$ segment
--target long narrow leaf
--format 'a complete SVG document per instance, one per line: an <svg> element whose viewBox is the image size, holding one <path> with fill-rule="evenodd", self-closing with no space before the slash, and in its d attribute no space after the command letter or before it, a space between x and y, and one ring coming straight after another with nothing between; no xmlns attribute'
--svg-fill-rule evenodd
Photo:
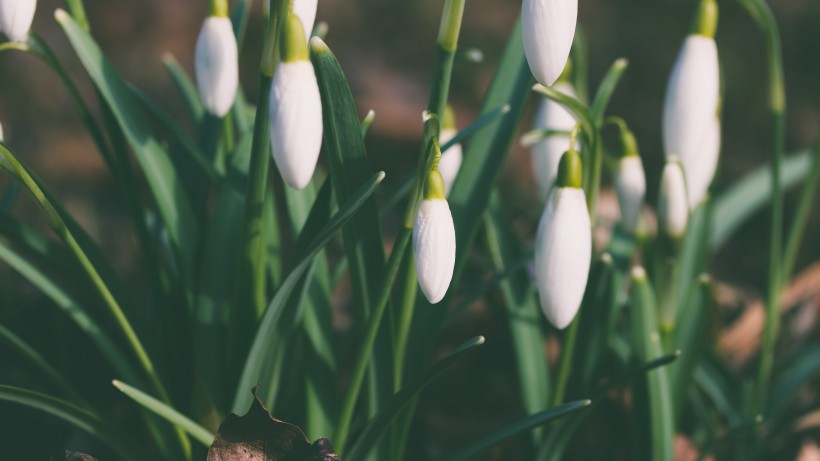
<svg viewBox="0 0 820 461"><path fill-rule="evenodd" d="M113 380L113 385L130 398L145 408L155 413L169 422L185 430L187 433L207 447L210 446L214 439L214 435L209 431L188 418L173 408L151 396L127 384L117 380Z"/></svg>
<svg viewBox="0 0 820 461"><path fill-rule="evenodd" d="M485 339L482 335L464 343L445 357L429 367L410 381L397 393L391 399L367 425L345 458L349 460L363 460L375 446L379 438L394 420L401 410L442 372L459 359L485 343Z"/></svg>
<svg viewBox="0 0 820 461"><path fill-rule="evenodd" d="M266 357L270 351L267 346L271 339L269 334L273 329L277 320L282 314L282 309L290 296L301 276L311 263L313 258L352 217L374 192L385 176L383 172L379 172L364 184L360 188L338 211L316 236L304 253L297 256L299 262L289 274L284 281L260 320L258 329L247 357L237 389L233 407L234 413L241 413L245 411L248 403L251 399L249 392L256 383L264 365Z"/></svg>

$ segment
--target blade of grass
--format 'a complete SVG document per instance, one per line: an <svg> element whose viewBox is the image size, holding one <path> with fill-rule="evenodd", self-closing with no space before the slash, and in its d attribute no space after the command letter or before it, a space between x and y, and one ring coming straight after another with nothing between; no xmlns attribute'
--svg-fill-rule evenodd
<svg viewBox="0 0 820 461"><path fill-rule="evenodd" d="M70 403L48 395L25 389L0 384L0 399L39 410L50 414L69 423L100 440L111 448L122 459L138 461L137 460L150 459L136 443L117 431L108 423L100 419L99 415Z"/></svg>
<svg viewBox="0 0 820 461"><path fill-rule="evenodd" d="M165 67L184 102L189 114L197 126L204 116L205 110L196 87L174 56L167 52L162 58L162 62Z"/></svg>
<svg viewBox="0 0 820 461"><path fill-rule="evenodd" d="M240 413L245 410L250 399L249 391L256 383L269 350L267 346L271 339L269 333L274 327L278 318L282 315L282 308L290 296L301 276L312 262L313 258L330 240L354 215L374 192L385 176L381 171L360 187L348 202L344 204L328 223L321 230L303 252L293 258L298 262L283 282L261 319L250 350L247 357L237 389L232 412Z"/></svg>
<svg viewBox="0 0 820 461"><path fill-rule="evenodd" d="M451 461L464 461L493 446L508 438L516 435L521 432L543 425L588 407L592 402L589 400L580 400L560 405L527 417L503 427L490 435L484 437L478 442L464 450L460 453L450 458Z"/></svg>
<svg viewBox="0 0 820 461"><path fill-rule="evenodd" d="M624 58L619 58L612 64L598 88L591 106L590 107L590 113L598 127L602 124L607 107L612 96L628 66L629 62Z"/></svg>
<svg viewBox="0 0 820 461"><path fill-rule="evenodd" d="M63 376L63 375L52 366L31 346L0 323L0 341L5 343L28 363L36 369L39 374L45 378L68 399L73 403L81 407L91 408L89 404Z"/></svg>
<svg viewBox="0 0 820 461"><path fill-rule="evenodd" d="M345 458L352 461L364 459L376 445L383 432L395 421L396 417L403 408L441 373L455 362L485 343L484 336L477 336L460 345L445 357L423 371L403 386L367 425Z"/></svg>
<svg viewBox="0 0 820 461"><path fill-rule="evenodd" d="M820 182L820 141L818 141L813 148L812 157L812 165L809 173L803 186L797 209L787 238L783 258L783 268L782 275L784 284L790 278L793 272L797 257L811 212Z"/></svg>
<svg viewBox="0 0 820 461"><path fill-rule="evenodd" d="M770 164L755 169L714 199L713 221L709 241L712 250L719 249L746 220L754 213L763 207L772 194L772 189L770 179L772 169ZM783 188L787 189L803 181L811 170L811 160L809 152L800 152L788 156L784 160L780 174L780 181Z"/></svg>
<svg viewBox="0 0 820 461"><path fill-rule="evenodd" d="M209 447L214 439L214 435L209 431L193 421L165 403L127 384L117 380L113 380L112 383L115 387L140 405L163 418L176 426L181 428L197 441L201 442L204 446Z"/></svg>
<svg viewBox="0 0 820 461"><path fill-rule="evenodd" d="M152 135L142 114L124 82L93 40L65 11L57 9L55 17L62 27L75 51L119 123L143 170L162 217L177 259L185 286L190 287L193 274L193 261L197 240L197 229L195 225L193 212L184 188L167 154Z"/></svg>
<svg viewBox="0 0 820 461"><path fill-rule="evenodd" d="M518 271L500 283L508 315L508 326L513 345L517 365L519 386L525 414L532 414L547 408L551 393L549 371L547 367L548 361L545 352L540 324L540 307L532 289L532 284L527 273L523 271ZM491 195L485 219L485 228L487 244L496 271L502 271L507 269L526 253L512 230L510 221L504 212L498 191Z"/></svg>
<svg viewBox="0 0 820 461"><path fill-rule="evenodd" d="M669 377L665 368L659 368L647 374L647 379L649 414L649 424L652 459L656 461L674 461L674 445L675 429L670 388ZM645 272L640 266L632 270L632 286L631 301L633 309L631 313L633 328L633 339L635 346L635 352L641 361L646 362L662 356L660 334L658 330L657 305L653 291Z"/></svg>

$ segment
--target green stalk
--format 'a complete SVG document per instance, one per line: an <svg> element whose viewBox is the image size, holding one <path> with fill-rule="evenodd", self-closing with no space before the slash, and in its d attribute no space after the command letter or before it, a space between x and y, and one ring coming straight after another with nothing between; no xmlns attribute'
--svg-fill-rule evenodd
<svg viewBox="0 0 820 461"><path fill-rule="evenodd" d="M339 423L335 434L334 443L337 453L343 455L355 407L365 376L373 350L373 348L382 318L389 300L392 286L400 267L408 243L412 234L412 230L402 226L386 266L385 279L379 297L369 318L360 350L350 376L350 381L343 400Z"/></svg>
<svg viewBox="0 0 820 461"><path fill-rule="evenodd" d="M818 185L820 182L820 141L818 141L813 148L813 155L811 171L802 189L798 207L787 238L783 259L782 283L786 282L793 272L797 256L806 228L813 204L813 200L816 196Z"/></svg>
<svg viewBox="0 0 820 461"><path fill-rule="evenodd" d="M764 407L774 359L774 350L779 328L780 296L782 277L783 192L781 184L781 172L784 154L785 134L785 108L786 104L781 45L778 29L774 16L767 4L762 0L740 0L741 4L757 22L765 39L768 62L769 82L769 107L772 119L773 134L772 147L773 155L771 175L772 192L771 201L772 212L769 260L768 289L766 307L766 317L761 348L761 356L753 393L751 409L754 415L760 414Z"/></svg>
<svg viewBox="0 0 820 461"><path fill-rule="evenodd" d="M572 321L567 330L564 339L564 343L561 352L556 378L555 391L552 397L551 405L556 406L561 404L563 400L569 376L580 322L577 314L576 318Z"/></svg>
<svg viewBox="0 0 820 461"><path fill-rule="evenodd" d="M238 356L244 353L245 349L242 338L247 336L247 331L253 331L253 323L264 311L267 305L266 292L266 261L264 257L266 246L263 215L267 188L270 159L269 109L268 104L275 66L280 26L282 22L278 13L287 2L279 0L278 6L269 18L259 71L258 101L254 124L248 185L245 202L244 230L243 234L244 248L240 258L237 299L238 303L233 310L235 317L233 338L235 342L233 355Z"/></svg>
<svg viewBox="0 0 820 461"><path fill-rule="evenodd" d="M71 15L83 30L87 32L90 31L90 28L83 2L82 0L66 0L66 5L68 10Z"/></svg>
<svg viewBox="0 0 820 461"><path fill-rule="evenodd" d="M465 0L446 0L442 15L437 43L437 57L434 69L434 74L428 107L429 111L442 118L448 98L449 89L461 25Z"/></svg>

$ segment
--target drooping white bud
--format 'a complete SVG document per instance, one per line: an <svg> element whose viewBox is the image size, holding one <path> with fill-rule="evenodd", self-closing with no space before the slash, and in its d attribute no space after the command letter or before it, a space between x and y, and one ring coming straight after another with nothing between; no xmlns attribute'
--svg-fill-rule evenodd
<svg viewBox="0 0 820 461"><path fill-rule="evenodd" d="M614 180L621 216L621 220L625 229L630 232L634 232L639 219L643 205L643 201L646 190L646 183L644 169L639 155L629 155L619 159L618 168Z"/></svg>
<svg viewBox="0 0 820 461"><path fill-rule="evenodd" d="M669 236L675 238L682 238L685 232L688 220L689 210L684 172L678 160L674 158L667 161L662 173L659 196L658 213L662 230Z"/></svg>
<svg viewBox="0 0 820 461"><path fill-rule="evenodd" d="M532 164L539 192L542 199L546 200L554 183L557 174L559 162L562 156L569 148L569 136L556 135L543 139L532 146ZM558 103L545 97L541 101L534 122L534 129L541 129L563 131L571 131L577 122L569 111ZM575 98L576 94L571 84L560 81L552 87L558 91ZM577 142L574 148L578 149Z"/></svg>
<svg viewBox="0 0 820 461"><path fill-rule="evenodd" d="M565 329L574 318L582 302L589 274L592 246L592 237L591 224L584 191L580 188L581 180L580 156L574 151L568 151L561 160L561 168L558 181L549 196L537 230L535 253L535 276L541 307L548 320L558 329Z"/></svg>
<svg viewBox="0 0 820 461"><path fill-rule="evenodd" d="M677 155L685 164L689 158L698 158L704 142L713 127L719 101L719 71L718 54L714 39L701 35L690 35L686 40L674 66L667 88L663 114L663 137L667 158Z"/></svg>
<svg viewBox="0 0 820 461"><path fill-rule="evenodd" d="M195 58L195 67L198 89L205 108L211 113L222 118L230 109L234 102L238 85L238 55L237 44L230 19L222 16L209 16L204 22L196 43Z"/></svg>
<svg viewBox="0 0 820 461"><path fill-rule="evenodd" d="M269 123L273 158L285 182L293 188L302 189L309 183L313 175L321 148L323 131L322 107L318 84L313 66L308 59L307 48L300 19L291 14L286 22L282 39L282 61L278 66L272 82L269 104Z"/></svg>
<svg viewBox="0 0 820 461"><path fill-rule="evenodd" d="M689 206L693 211L704 198L717 170L721 145L721 123L719 117L714 117L706 136L703 141L697 155L686 157L680 159L685 173Z"/></svg>
<svg viewBox="0 0 820 461"><path fill-rule="evenodd" d="M293 0L293 14L299 17L303 25L306 43L308 42L314 27L317 10L317 0Z"/></svg>
<svg viewBox="0 0 820 461"><path fill-rule="evenodd" d="M37 0L0 0L0 28L12 42L25 42L27 38L33 19L37 4Z"/></svg>
<svg viewBox="0 0 820 461"><path fill-rule="evenodd" d="M317 81L312 64L308 61L280 62L273 80L270 98L270 133L274 160L285 182L296 189L303 189L311 180L317 163L322 141L323 128L321 100Z"/></svg>
<svg viewBox="0 0 820 461"><path fill-rule="evenodd" d="M439 172L433 169L427 180L425 196L419 207L413 229L413 249L417 275L422 291L430 303L435 304L442 300L446 293L452 278L455 263L456 241L454 225L448 203L444 197L443 182Z"/></svg>
<svg viewBox="0 0 820 461"><path fill-rule="evenodd" d="M563 71L569 55L575 32L577 17L577 0L523 0L521 15L521 23L525 55L531 71L538 82L545 86L551 86Z"/></svg>

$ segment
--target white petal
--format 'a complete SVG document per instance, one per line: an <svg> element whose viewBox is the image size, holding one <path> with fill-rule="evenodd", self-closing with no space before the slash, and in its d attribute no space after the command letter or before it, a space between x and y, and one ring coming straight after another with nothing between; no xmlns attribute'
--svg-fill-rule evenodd
<svg viewBox="0 0 820 461"><path fill-rule="evenodd" d="M622 158L619 162L618 170L615 176L615 186L621 214L621 218L624 228L631 232L635 230L642 209L644 196L646 191L646 184L644 171L640 156L632 155Z"/></svg>
<svg viewBox="0 0 820 461"><path fill-rule="evenodd" d="M423 293L430 303L435 304L442 300L447 291L452 278L455 261L456 242L454 226L449 206L446 200L423 200L419 207L413 230L413 247L417 276Z"/></svg>
<svg viewBox="0 0 820 461"><path fill-rule="evenodd" d="M721 145L721 125L719 117L715 117L696 155L684 157L680 159L684 169L688 196L688 202L691 209L697 207L704 198L713 179L718 165L719 156Z"/></svg>
<svg viewBox="0 0 820 461"><path fill-rule="evenodd" d="M312 64L308 61L280 63L273 79L269 103L270 133L274 160L285 182L292 187L299 189L304 188L312 178L321 148L323 128L321 99L316 78Z"/></svg>
<svg viewBox="0 0 820 461"><path fill-rule="evenodd" d="M37 0L2 0L0 3L0 28L8 36L11 41L18 42L25 42L32 23L37 4Z"/></svg>
<svg viewBox="0 0 820 461"><path fill-rule="evenodd" d="M689 209L684 174L680 165L677 161L671 160L666 163L662 174L659 197L659 208L658 210L662 225L668 235L675 237L682 237L685 232L688 219Z"/></svg>
<svg viewBox="0 0 820 461"><path fill-rule="evenodd" d="M438 166L438 170L441 174L443 179L446 194L449 195L453 183L461 166L463 158L462 146L459 144L455 144L446 151L442 153ZM439 140L440 145L443 145L450 141L457 133L456 129L441 129Z"/></svg>
<svg viewBox="0 0 820 461"><path fill-rule="evenodd" d="M317 0L293 0L293 13L301 20L306 36L306 42L309 42L310 37L314 26L317 9Z"/></svg>
<svg viewBox="0 0 820 461"><path fill-rule="evenodd" d="M532 148L532 164L537 185L542 199L546 200L557 175L558 165L561 157L569 148L569 138L565 136L552 136L536 143ZM534 122L534 129L545 129L565 131L570 131L575 126L576 121L569 111L561 105L545 97L541 101ZM567 83L559 82L552 87L562 93L575 97L575 92L573 87Z"/></svg>
<svg viewBox="0 0 820 461"><path fill-rule="evenodd" d="M564 70L570 51L575 32L577 16L577 0L524 0L522 5L521 18L524 49L529 67L537 81L546 86L551 86Z"/></svg>
<svg viewBox="0 0 820 461"><path fill-rule="evenodd" d="M1 124L0 126L0 142L4 142L4 134L3 129Z"/></svg>
<svg viewBox="0 0 820 461"><path fill-rule="evenodd" d="M576 188L555 188L551 193L539 224L536 241L535 262L536 284L542 309L548 320L558 329L562 329L569 325L579 309L586 287L590 266L592 244L591 225L588 213L584 191Z"/></svg>
<svg viewBox="0 0 820 461"><path fill-rule="evenodd" d="M225 17L216 17L212 16L205 19L196 44L195 66L198 88L205 108L211 113L220 117L224 116L232 106L236 95L238 83L238 60L237 45L230 19Z"/></svg>
<svg viewBox="0 0 820 461"><path fill-rule="evenodd" d="M700 35L691 35L686 40L674 66L667 88L663 116L663 137L667 158L674 155L682 159L689 157L697 157L700 148L715 118L718 106L719 92L719 72L718 53L714 40Z"/></svg>

